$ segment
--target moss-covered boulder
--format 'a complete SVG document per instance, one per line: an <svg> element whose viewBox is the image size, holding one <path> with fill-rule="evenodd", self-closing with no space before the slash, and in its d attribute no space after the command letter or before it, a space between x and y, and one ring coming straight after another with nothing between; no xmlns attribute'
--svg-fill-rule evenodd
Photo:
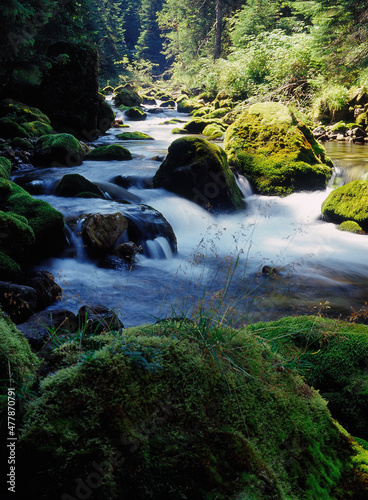
<svg viewBox="0 0 368 500"><path fill-rule="evenodd" d="M249 333L258 334L272 343L274 350L281 354L286 362L278 367L282 369L288 367L299 371L305 378L308 384L319 390L320 394L328 401L328 405L333 417L339 421L352 435L368 440L368 326L312 316L282 318L276 322L260 323L249 326ZM351 319L359 320L359 314Z"/></svg>
<svg viewBox="0 0 368 500"><path fill-rule="evenodd" d="M35 241L27 256L29 260L38 260L40 256L44 256L61 250L65 243L64 226L64 218L62 214L56 210L48 203L42 200L34 199L29 193L19 186L14 183L0 179L0 194L3 187L6 194L1 209L6 212L11 212L26 219L35 236Z"/></svg>
<svg viewBox="0 0 368 500"><path fill-rule="evenodd" d="M0 120L0 138L7 139L15 137L27 138L31 136L24 128L11 118L7 117L2 117Z"/></svg>
<svg viewBox="0 0 368 500"><path fill-rule="evenodd" d="M63 197L77 197L82 195L82 197L87 197L88 193L93 197L104 198L102 191L94 184L80 174L68 174L63 176L61 180L57 184L55 188L55 195Z"/></svg>
<svg viewBox="0 0 368 500"><path fill-rule="evenodd" d="M316 142L310 129L285 106L279 103L271 102L266 102L253 105L243 112L237 120L228 128L225 138L225 150L228 154L230 164L235 166L239 172L246 176L252 184L256 192L267 195L286 195L295 191L324 189L332 174L332 164L326 155L323 147Z"/></svg>
<svg viewBox="0 0 368 500"><path fill-rule="evenodd" d="M10 256L18 262L24 261L28 256L35 243L35 236L34 232L29 225L26 218L13 212L4 212L0 211L0 226L1 230L0 247L0 251Z"/></svg>
<svg viewBox="0 0 368 500"><path fill-rule="evenodd" d="M35 107L30 106L22 102L8 98L5 98L0 103L0 116L7 116L11 118L15 121L20 124L27 122L35 122L33 121L41 122L46 124L50 124L50 120L48 116L44 114L41 110Z"/></svg>
<svg viewBox="0 0 368 500"><path fill-rule="evenodd" d="M104 133L111 128L115 120L115 114L113 110L109 104L105 99L103 95L99 94L97 114L97 130Z"/></svg>
<svg viewBox="0 0 368 500"><path fill-rule="evenodd" d="M17 422L19 422L20 413L22 406L18 405L30 389L36 378L36 372L40 363L36 356L32 353L28 343L9 318L5 316L0 307L0 384L1 388L0 405L0 419L6 418L6 413L8 406L8 388L11 387L15 389L15 393L12 393L12 397L17 401L17 406L13 409L18 409ZM11 379L8 377L11 373Z"/></svg>
<svg viewBox="0 0 368 500"><path fill-rule="evenodd" d="M176 140L170 145L166 159L161 165L155 175L153 181L154 187L163 187L205 207L212 207L216 209L239 209L245 206L241 192L236 183L234 176L228 166L226 154L219 146L212 144L201 138L185 137Z"/></svg>
<svg viewBox="0 0 368 500"><path fill-rule="evenodd" d="M42 136L37 140L36 145L35 160L38 164L52 166L66 166L73 167L81 164L85 154L85 152L79 141L72 134L62 133L61 134L47 135Z"/></svg>
<svg viewBox="0 0 368 500"><path fill-rule="evenodd" d="M18 149L29 151L34 150L34 145L27 139L18 137L14 137L16 138L12 139L11 144L13 148L20 148Z"/></svg>
<svg viewBox="0 0 368 500"><path fill-rule="evenodd" d="M207 126L212 124L213 125L223 126L221 120L217 119L208 120L205 118L194 118L194 119L185 124L182 129L183 133L194 134L202 134L204 130Z"/></svg>
<svg viewBox="0 0 368 500"><path fill-rule="evenodd" d="M356 180L337 188L331 192L322 204L321 211L326 220L339 224L345 221L351 221L356 222L366 233L368 230L368 181Z"/></svg>
<svg viewBox="0 0 368 500"><path fill-rule="evenodd" d="M54 131L53 130L52 126L46 123L39 121L32 121L34 122L23 123L22 126L27 133L29 134L29 137L37 137L52 133Z"/></svg>
<svg viewBox="0 0 368 500"><path fill-rule="evenodd" d="M124 132L115 136L119 139L124 140L154 140L154 138L142 132Z"/></svg>
<svg viewBox="0 0 368 500"><path fill-rule="evenodd" d="M125 114L130 120L135 121L142 121L146 119L147 115L140 107L136 106L135 107L131 107L125 111Z"/></svg>
<svg viewBox="0 0 368 500"><path fill-rule="evenodd" d="M356 234L365 234L365 233L361 227L360 226L360 225L353 221L343 221L338 227L339 230L349 232Z"/></svg>
<svg viewBox="0 0 368 500"><path fill-rule="evenodd" d="M189 322L164 321L154 326L141 327L89 337L63 345L53 353L53 365L60 369L43 380L28 409L17 446L17 466L22 472L23 480L17 487L24 498L51 499L97 495L100 500L134 499L139 500L171 498L233 500L241 498L276 499L364 498L367 493L367 472L361 462L368 456L331 418L325 402L295 371L277 369L283 361L260 336L218 327L213 328Z"/></svg>
<svg viewBox="0 0 368 500"><path fill-rule="evenodd" d="M12 167L10 160L4 157L1 157L0 155L0 178L7 179L9 179L10 174ZM1 197L1 193L0 195Z"/></svg>
<svg viewBox="0 0 368 500"><path fill-rule="evenodd" d="M123 105L123 106L132 107L139 106L142 104L143 100L134 89L128 86L118 89L114 97L115 104L118 106Z"/></svg>
<svg viewBox="0 0 368 500"><path fill-rule="evenodd" d="M107 146L103 146L97 147L89 151L86 155L85 160L102 161L110 161L114 160L123 161L132 160L132 155L129 150L120 145L109 145Z"/></svg>
<svg viewBox="0 0 368 500"><path fill-rule="evenodd" d="M205 128L202 133L202 134L210 140L218 139L223 137L226 130L225 128L218 124L210 124L205 127Z"/></svg>
<svg viewBox="0 0 368 500"><path fill-rule="evenodd" d="M21 279L23 276L22 270L20 264L10 256L0 250L0 275L3 280L18 282L19 278Z"/></svg>

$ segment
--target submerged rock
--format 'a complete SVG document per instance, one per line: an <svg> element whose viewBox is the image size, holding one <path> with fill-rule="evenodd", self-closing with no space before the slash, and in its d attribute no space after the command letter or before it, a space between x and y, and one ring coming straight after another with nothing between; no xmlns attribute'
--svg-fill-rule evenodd
<svg viewBox="0 0 368 500"><path fill-rule="evenodd" d="M219 146L212 144L201 138L186 137L175 140L169 147L167 157L156 173L153 180L154 187L161 187L180 195L204 207L211 207L222 210L243 208L245 204L240 190L228 165L226 154Z"/></svg>
<svg viewBox="0 0 368 500"><path fill-rule="evenodd" d="M296 191L324 189L332 174L332 162L326 155L323 147L316 142L310 129L285 106L279 103L271 102L265 102L250 106L228 129L225 138L225 150L228 154L230 164L235 166L239 172L248 178L256 192L267 195L285 195Z"/></svg>

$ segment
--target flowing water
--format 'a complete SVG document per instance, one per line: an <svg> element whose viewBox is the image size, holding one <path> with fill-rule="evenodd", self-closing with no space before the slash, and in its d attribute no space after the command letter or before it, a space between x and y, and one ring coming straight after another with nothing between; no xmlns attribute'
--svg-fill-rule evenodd
<svg viewBox="0 0 368 500"><path fill-rule="evenodd" d="M162 114L149 114L145 122L130 122L130 131L143 131L154 137L153 141L118 141L115 136L126 129L112 129L96 142L100 144L121 143L133 153L133 161L85 162L79 167L35 170L32 175L48 194L38 195L67 216L88 213L114 213L122 208L122 204L112 200L55 197L51 192L55 181L67 173L78 173L108 189L109 181L119 176L132 178L135 186L128 189L135 203L147 204L162 213L172 226L177 237L178 251L175 255L164 237L149 240L146 245L144 255L139 255L133 268L123 265L107 268L99 267L87 257L83 246L74 233L69 235L73 251L62 257L49 259L40 266L51 271L63 290L63 298L51 308L64 307L76 312L82 304L100 303L116 310L126 326L150 322L172 314L188 314L201 304L210 304L220 314L237 325L251 321L275 319L287 314L303 314L323 312L345 317L364 306L368 296L367 286L368 270L367 254L368 237L339 231L335 225L322 221L320 217L321 204L332 188L317 192L293 194L284 198L253 195L244 177L237 180L248 205L245 210L234 214L214 215L195 204L163 189L149 189L150 181L161 163L152 157L166 155L168 146L177 137L169 134L176 125L160 124L170 118L184 118L174 110L167 110ZM336 163L340 183L356 178L362 178L368 170L367 146L335 143L325 145L328 153ZM261 273L264 266L275 268L277 273Z"/></svg>

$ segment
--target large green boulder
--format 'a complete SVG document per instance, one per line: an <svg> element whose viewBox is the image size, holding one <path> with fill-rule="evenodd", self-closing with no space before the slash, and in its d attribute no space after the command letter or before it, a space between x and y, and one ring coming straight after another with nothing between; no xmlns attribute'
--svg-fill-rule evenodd
<svg viewBox="0 0 368 500"><path fill-rule="evenodd" d="M225 138L225 150L228 154L230 164L236 167L239 172L248 178L256 192L267 195L286 195L296 191L324 189L332 174L332 163L326 155L323 147L316 142L310 129L285 106L271 101L252 105L240 115L228 129Z"/></svg>
<svg viewBox="0 0 368 500"><path fill-rule="evenodd" d="M140 106L143 101L142 97L138 95L134 88L133 89L130 85L125 87L118 89L114 97L115 104L118 106L122 105L124 106L131 107Z"/></svg>
<svg viewBox="0 0 368 500"><path fill-rule="evenodd" d="M191 137L185 137L176 140L170 145L166 159L160 166L153 179L153 187L161 187L178 194L204 207L212 207L216 209L239 209L245 206L241 192L237 185L233 174L229 168L226 154L222 148L201 138Z"/></svg>
<svg viewBox="0 0 368 500"><path fill-rule="evenodd" d="M142 121L146 119L147 117L147 115L140 107L136 106L135 107L131 107L125 111L126 116L131 120L134 121Z"/></svg>
<svg viewBox="0 0 368 500"><path fill-rule="evenodd" d="M331 191L327 198L322 204L321 211L326 220L339 224L345 221L351 221L356 222L366 233L368 230L368 181L356 180L348 183Z"/></svg>
<svg viewBox="0 0 368 500"><path fill-rule="evenodd" d="M23 479L17 486L20 497L40 500L86 498L93 494L100 500L115 500L126 498L138 500L159 499L233 500L243 498L279 500L365 498L367 475L363 462L367 455L331 417L324 400L294 370L278 369L287 359L277 355L259 335L186 321L164 321L152 326L145 326L93 336L83 336L56 349L47 364L53 373L43 379L27 410L17 445L17 463Z"/></svg>
<svg viewBox="0 0 368 500"><path fill-rule="evenodd" d="M100 146L93 149L88 152L84 160L105 161L109 161L113 160L124 161L132 159L132 155L129 150L120 145L112 145L104 146Z"/></svg>
<svg viewBox="0 0 368 500"><path fill-rule="evenodd" d="M38 259L43 256L59 251L65 243L64 226L64 218L62 214L56 210L48 203L42 200L35 199L26 191L15 183L0 179L0 193L4 192L4 197L1 208L5 212L11 212L26 219L29 226L33 231L35 239L34 243L27 253L27 260L33 261ZM9 254L11 258L14 255Z"/></svg>
<svg viewBox="0 0 368 500"><path fill-rule="evenodd" d="M72 134L62 133L52 135L52 134L41 136L36 143L36 152L34 157L37 164L52 166L64 166L73 167L81 164L85 154L84 150L80 143Z"/></svg>

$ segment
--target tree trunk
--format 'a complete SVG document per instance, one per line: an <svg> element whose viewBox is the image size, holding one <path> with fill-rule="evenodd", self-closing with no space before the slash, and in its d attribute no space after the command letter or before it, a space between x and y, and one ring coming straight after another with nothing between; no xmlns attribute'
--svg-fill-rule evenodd
<svg viewBox="0 0 368 500"><path fill-rule="evenodd" d="M221 51L221 39L222 35L223 19L223 7L222 0L216 0L216 15L215 36L214 59L216 59L220 57Z"/></svg>

